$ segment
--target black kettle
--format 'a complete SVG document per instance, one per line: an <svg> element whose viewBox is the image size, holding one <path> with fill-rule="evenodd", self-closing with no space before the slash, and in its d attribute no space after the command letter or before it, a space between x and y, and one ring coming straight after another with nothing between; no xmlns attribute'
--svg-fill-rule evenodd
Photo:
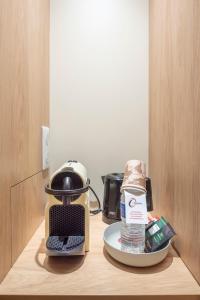
<svg viewBox="0 0 200 300"><path fill-rule="evenodd" d="M121 220L120 209L120 203L121 193L120 191L123 180L124 173L112 173L110 174L105 175L107 176L102 176L102 180L104 184L104 192L103 203L102 218L104 222L110 224L114 222L119 221ZM153 209L152 192L151 183L151 179L148 177L146 177L146 188L147 192L146 193L147 211L152 211Z"/></svg>

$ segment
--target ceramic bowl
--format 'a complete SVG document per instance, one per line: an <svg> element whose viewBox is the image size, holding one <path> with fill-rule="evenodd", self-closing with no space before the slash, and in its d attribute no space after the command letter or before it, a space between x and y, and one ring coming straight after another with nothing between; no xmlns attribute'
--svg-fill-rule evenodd
<svg viewBox="0 0 200 300"><path fill-rule="evenodd" d="M110 255L111 256L118 261L122 263L130 266L139 267L147 267L155 265L159 263L163 260L164 260L168 253L170 248L170 240L162 249L155 252L147 253L136 254L128 253L124 251L121 250L120 233L121 223L123 222L116 222L107 227L104 233L104 240L105 248Z"/></svg>

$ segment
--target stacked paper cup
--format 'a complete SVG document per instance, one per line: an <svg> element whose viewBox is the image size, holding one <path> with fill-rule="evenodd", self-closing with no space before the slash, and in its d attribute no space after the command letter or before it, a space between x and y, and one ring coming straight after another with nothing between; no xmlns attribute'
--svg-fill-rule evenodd
<svg viewBox="0 0 200 300"><path fill-rule="evenodd" d="M127 190L138 189L144 192L146 192L146 179L145 181L146 175L146 170L144 162L139 160L130 160L126 163L125 168L124 177L122 185L121 190Z"/></svg>

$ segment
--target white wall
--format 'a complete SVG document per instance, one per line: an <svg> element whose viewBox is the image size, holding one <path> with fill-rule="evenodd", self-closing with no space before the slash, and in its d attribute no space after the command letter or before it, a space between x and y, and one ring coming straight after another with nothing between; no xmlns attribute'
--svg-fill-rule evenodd
<svg viewBox="0 0 200 300"><path fill-rule="evenodd" d="M54 170L68 159L76 159L86 165L93 188L101 195L103 188L100 177L106 173L123 171L124 165L127 160L136 158L147 161L148 155L148 0L51 0L51 106L50 127L50 155L51 169Z"/></svg>

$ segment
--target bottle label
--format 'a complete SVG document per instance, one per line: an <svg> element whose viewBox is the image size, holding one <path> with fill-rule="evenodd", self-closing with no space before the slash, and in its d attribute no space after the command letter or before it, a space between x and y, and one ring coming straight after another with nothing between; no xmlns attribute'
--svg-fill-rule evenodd
<svg viewBox="0 0 200 300"><path fill-rule="evenodd" d="M121 202L120 202L120 213L122 218L125 218L126 217L125 212L125 203Z"/></svg>
<svg viewBox="0 0 200 300"><path fill-rule="evenodd" d="M148 224L147 211L146 199L146 195L145 193L141 195L137 196L133 194L126 191L124 191L125 203L125 213L126 223L129 224Z"/></svg>

